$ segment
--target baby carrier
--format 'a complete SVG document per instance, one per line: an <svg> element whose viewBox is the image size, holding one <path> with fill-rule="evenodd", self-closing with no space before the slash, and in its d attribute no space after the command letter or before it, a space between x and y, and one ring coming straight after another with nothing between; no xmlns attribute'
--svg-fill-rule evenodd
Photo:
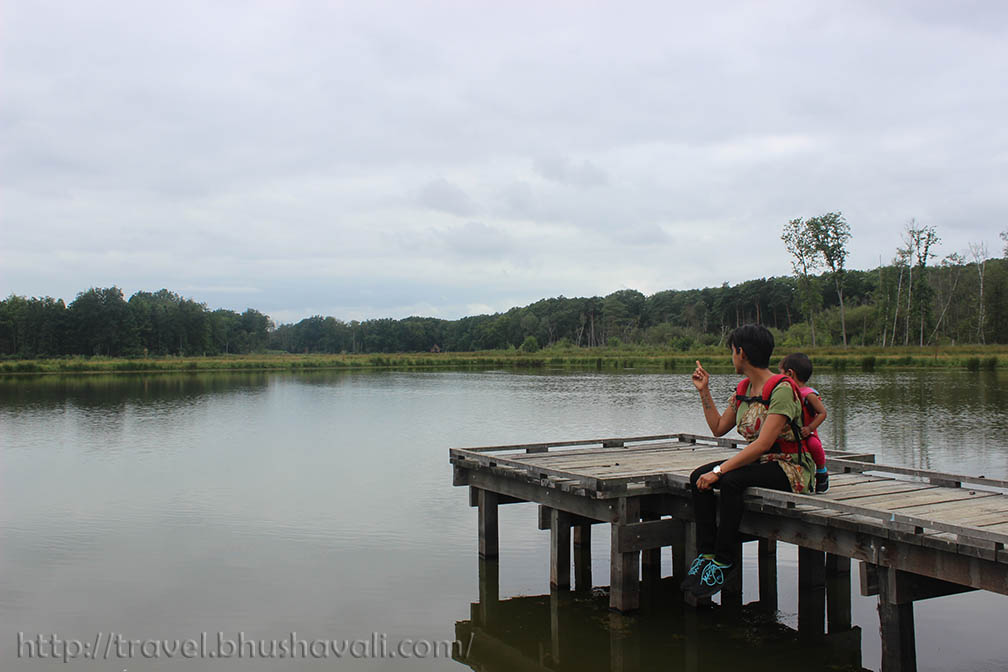
<svg viewBox="0 0 1008 672"><path fill-rule="evenodd" d="M801 427L808 424L811 418L798 386L791 378L783 374L772 375L765 384L760 396L746 396L745 392L749 386L749 378L745 378L738 384L735 397L737 402L745 402L751 404L760 404L765 407L769 407L771 394L778 385L784 383L789 385L802 410L801 424L797 419L788 417L788 423L795 441L789 441L778 437L771 451L789 454L806 452L805 441L802 436Z"/></svg>

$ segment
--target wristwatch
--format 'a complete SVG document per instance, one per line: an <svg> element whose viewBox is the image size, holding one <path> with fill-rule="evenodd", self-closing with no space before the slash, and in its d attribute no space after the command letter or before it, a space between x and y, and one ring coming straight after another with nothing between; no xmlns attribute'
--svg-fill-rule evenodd
<svg viewBox="0 0 1008 672"><path fill-rule="evenodd" d="M719 476L722 475L721 465L719 464L714 467L712 471Z"/></svg>

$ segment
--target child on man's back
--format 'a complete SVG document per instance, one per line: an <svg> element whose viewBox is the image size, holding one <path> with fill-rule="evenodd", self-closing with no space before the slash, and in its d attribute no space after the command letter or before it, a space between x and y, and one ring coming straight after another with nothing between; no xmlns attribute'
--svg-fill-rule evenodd
<svg viewBox="0 0 1008 672"><path fill-rule="evenodd" d="M803 410L807 410L811 419L802 429L803 437L807 438L806 445L817 467L815 478L815 493L824 493L828 488L828 475L822 443L816 430L827 417L826 410L818 392L807 384L812 374L812 364L808 356L802 353L795 353L787 356L779 363L780 373L788 376L798 384L802 398Z"/></svg>

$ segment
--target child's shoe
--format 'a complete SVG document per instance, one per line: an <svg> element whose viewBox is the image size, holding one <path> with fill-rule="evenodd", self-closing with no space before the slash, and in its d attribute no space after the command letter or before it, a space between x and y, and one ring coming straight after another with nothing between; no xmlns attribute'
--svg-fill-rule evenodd
<svg viewBox="0 0 1008 672"><path fill-rule="evenodd" d="M815 493L819 494L824 493L828 490L829 484L829 478L828 471L825 469L819 470L815 473Z"/></svg>

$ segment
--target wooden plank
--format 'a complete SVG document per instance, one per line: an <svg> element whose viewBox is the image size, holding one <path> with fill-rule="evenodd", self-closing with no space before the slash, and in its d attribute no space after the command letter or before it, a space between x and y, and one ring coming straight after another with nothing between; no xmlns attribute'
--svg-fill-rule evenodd
<svg viewBox="0 0 1008 672"><path fill-rule="evenodd" d="M664 519L620 525L616 533L618 537L617 546L620 553L627 553L658 548L671 545L677 535L681 534L682 524L678 519Z"/></svg>
<svg viewBox="0 0 1008 672"><path fill-rule="evenodd" d="M987 513L1001 513L1008 516L1008 497L993 495L995 496L983 496L935 504L931 504L909 507L900 510L900 512L909 515L932 517L939 517L943 519L947 516L953 516L962 512Z"/></svg>
<svg viewBox="0 0 1008 672"><path fill-rule="evenodd" d="M498 456L491 456L476 454L465 454L461 452L452 453L466 462L489 467L500 466L507 466L535 477L543 478L549 476L553 476L580 481L587 489L598 490L596 479L565 471L552 468L526 464L519 460ZM460 466L469 466L459 462L455 462Z"/></svg>
<svg viewBox="0 0 1008 672"><path fill-rule="evenodd" d="M884 465L847 459L849 460L836 460L838 466L855 470L896 475L912 476L922 478L934 479L949 482L958 482L997 488L1008 488L1008 480L989 478L985 476L974 476L890 465Z"/></svg>
<svg viewBox="0 0 1008 672"><path fill-rule="evenodd" d="M918 490L935 488L936 486L905 481L889 480L874 482L864 483L837 488L835 493L832 486L829 491L818 496L826 500L839 501L877 495L883 495L917 491Z"/></svg>
<svg viewBox="0 0 1008 672"><path fill-rule="evenodd" d="M633 445L616 448L582 448L535 453L522 456L522 460L536 463L580 456L589 458L593 457L616 456L630 453L656 451L667 451L692 452L704 447L700 447L696 445L670 442L664 442L650 445Z"/></svg>
<svg viewBox="0 0 1008 672"><path fill-rule="evenodd" d="M889 510L899 510L911 507L929 505L993 496L994 493L982 492L977 491L975 495L971 495L970 491L963 489L941 488L935 488L912 494L907 494L900 497L895 501L889 501L887 497L879 496L877 504L872 497L861 500L861 504L867 506L874 506L878 504L880 508L885 508Z"/></svg>
<svg viewBox="0 0 1008 672"><path fill-rule="evenodd" d="M974 591L977 589L958 584L908 572L903 572L899 580L893 588L891 598L895 603L906 603ZM880 593L878 568L870 563L861 563L861 596L874 596Z"/></svg>
<svg viewBox="0 0 1008 672"><path fill-rule="evenodd" d="M940 520L899 512L862 507L846 502L829 500L821 496L802 495L763 488L749 488L746 492L760 497L770 502L778 502L785 506L799 504L815 505L886 520L890 526L900 524L956 533L962 533L962 526ZM976 538L1003 543L1008 542L1008 534L979 530L971 530L970 534Z"/></svg>
<svg viewBox="0 0 1008 672"><path fill-rule="evenodd" d="M606 469L621 466L639 464L643 465L686 464L693 463L698 465L718 459L726 459L736 453L718 448L709 448L702 450L683 450L669 449L641 451L628 449L623 453L616 455L610 454L602 456L585 456L578 454L551 457L547 460L539 460L533 461L522 458L523 463L546 466L571 471Z"/></svg>
<svg viewBox="0 0 1008 672"><path fill-rule="evenodd" d="M816 549L882 565L898 567L915 573L998 593L1008 595L1008 575L1004 564L980 558L970 557L923 545L908 544L897 540L877 537L853 530L814 524L807 521L749 510L743 518L740 530L745 533Z"/></svg>

